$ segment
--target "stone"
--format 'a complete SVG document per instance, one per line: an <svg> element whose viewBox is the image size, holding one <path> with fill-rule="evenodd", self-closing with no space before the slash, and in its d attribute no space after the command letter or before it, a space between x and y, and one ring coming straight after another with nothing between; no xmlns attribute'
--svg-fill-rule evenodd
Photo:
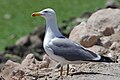
<svg viewBox="0 0 120 80"><path fill-rule="evenodd" d="M120 52L120 43L116 42L113 42L111 46L110 47L111 50L116 50Z"/></svg>
<svg viewBox="0 0 120 80"><path fill-rule="evenodd" d="M111 8L115 9L116 8L120 8L120 4L118 0L107 0L105 4L106 9L107 8Z"/></svg>
<svg viewBox="0 0 120 80"><path fill-rule="evenodd" d="M109 36L115 33L114 28L112 27L106 27L104 31L102 32L104 36Z"/></svg>
<svg viewBox="0 0 120 80"><path fill-rule="evenodd" d="M90 30L89 32L89 30L86 26L86 22L82 22L82 23L75 27L74 27L69 36L69 40L70 39L73 41L75 41L79 43L85 47L90 47L94 45L95 43L96 45L96 43L99 38L99 34L92 33Z"/></svg>
<svg viewBox="0 0 120 80"><path fill-rule="evenodd" d="M1 69L0 76L1 76L6 80L12 80L10 79L12 74L12 73L16 67L17 67L21 64L11 61L12 60L8 60L5 64L3 68Z"/></svg>
<svg viewBox="0 0 120 80"><path fill-rule="evenodd" d="M103 47L108 48L112 45L112 42L109 40L104 40L101 42Z"/></svg>
<svg viewBox="0 0 120 80"><path fill-rule="evenodd" d="M116 31L115 34L114 34L110 36L109 36L111 41L116 42L120 42L120 31Z"/></svg>
<svg viewBox="0 0 120 80"><path fill-rule="evenodd" d="M27 67L30 65L32 64L30 63L35 63L35 59L34 54L28 54L25 58L21 63L22 66Z"/></svg>
<svg viewBox="0 0 120 80"><path fill-rule="evenodd" d="M99 39L99 36L95 35L86 35L82 37L80 41L81 45L83 45L85 47L91 47L96 44L98 39Z"/></svg>
<svg viewBox="0 0 120 80"><path fill-rule="evenodd" d="M54 68L60 63L58 63L52 59L46 54L43 56L43 61L46 61L47 62L46 66L47 64L49 68Z"/></svg>
<svg viewBox="0 0 120 80"><path fill-rule="evenodd" d="M36 70L37 69L48 68L51 60L46 56L43 56L43 61L40 61L36 60L34 54L28 54L24 60L22 61L21 66L21 67L29 69L35 69Z"/></svg>
<svg viewBox="0 0 120 80"><path fill-rule="evenodd" d="M107 30L109 32L107 34L104 32L105 35L110 35L114 33L114 31L115 33L118 28L120 24L119 25L120 21L120 9L113 9L110 8L106 9L102 9L97 11L93 13L87 21L87 27L93 31L99 32L102 36L104 34L102 32Z"/></svg>
<svg viewBox="0 0 120 80"><path fill-rule="evenodd" d="M5 64L1 69L0 72L0 78L7 80L29 80L29 78L32 79L30 78L34 79L35 77L35 80L41 77L43 77L50 74L54 68L51 68L54 66L50 67L49 65L50 65L52 61L51 60L53 59L51 59L46 55L43 56L43 61L40 61L36 60L34 54L28 54L25 58L21 63L21 64L13 62L14 61L8 60Z"/></svg>
<svg viewBox="0 0 120 80"><path fill-rule="evenodd" d="M118 37L120 37L117 35L120 35L119 27L120 19L120 10L118 9L113 9L107 8L109 9L102 9L95 12L88 18L87 22L83 22L77 26L75 27L74 27L69 36L69 40L70 39L79 43L85 47L88 47L86 48L90 47L94 46L94 45L99 43L101 46L100 40L105 36L107 37L108 36L107 42L106 40L103 40L102 45L103 46L107 48L109 48L111 46L112 42L116 41L120 41Z"/></svg>
<svg viewBox="0 0 120 80"><path fill-rule="evenodd" d="M17 69L19 70L14 70L11 75L11 80L26 80L24 79L25 73L23 70L21 70Z"/></svg>

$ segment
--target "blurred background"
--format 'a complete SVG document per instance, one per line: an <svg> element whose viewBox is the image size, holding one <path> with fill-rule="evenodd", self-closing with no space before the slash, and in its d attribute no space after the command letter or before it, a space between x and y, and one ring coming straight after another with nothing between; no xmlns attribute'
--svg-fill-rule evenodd
<svg viewBox="0 0 120 80"><path fill-rule="evenodd" d="M34 17L36 18L31 17L31 13L42 10L42 9L47 8L52 8L56 11L58 20L58 23L59 27L63 27L65 21L69 20L70 19L75 17L79 17L85 12L92 12L100 8L104 7L105 1L107 0L18 0L0 0L0 50L3 51L5 47L5 46L15 44L16 40L23 36L28 34L33 31L35 27L37 27L41 25L44 27L45 25L45 21L44 19L39 17ZM68 27L74 27L73 25L69 24ZM66 32L67 34L67 31Z"/></svg>

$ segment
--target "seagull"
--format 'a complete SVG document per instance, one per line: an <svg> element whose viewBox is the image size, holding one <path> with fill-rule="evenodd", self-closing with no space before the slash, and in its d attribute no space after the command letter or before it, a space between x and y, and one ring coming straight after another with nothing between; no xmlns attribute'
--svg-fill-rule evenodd
<svg viewBox="0 0 120 80"><path fill-rule="evenodd" d="M49 57L50 57L61 64L60 75L61 76L62 76L63 68L64 65L67 65L67 73L66 73L68 76L69 72L69 64L79 64L79 63L84 61L99 62L115 62L115 61L108 57L102 56L97 54L93 52L88 50L78 43L70 40L70 39L67 38L62 35L58 28L57 21L57 19L56 14L54 10L50 8L46 8L48 9L43 9L42 11L33 13L32 14L33 17L38 16L39 16L43 17L46 21L46 28L44 40L43 45L45 51Z"/></svg>

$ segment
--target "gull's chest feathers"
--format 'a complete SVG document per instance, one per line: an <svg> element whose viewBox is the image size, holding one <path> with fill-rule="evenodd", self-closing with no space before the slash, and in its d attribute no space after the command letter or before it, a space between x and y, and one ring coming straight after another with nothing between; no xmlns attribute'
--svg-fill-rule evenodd
<svg viewBox="0 0 120 80"><path fill-rule="evenodd" d="M55 36L50 27L49 26L46 30L44 41L43 45L45 49L45 45L46 47L52 38L53 39Z"/></svg>

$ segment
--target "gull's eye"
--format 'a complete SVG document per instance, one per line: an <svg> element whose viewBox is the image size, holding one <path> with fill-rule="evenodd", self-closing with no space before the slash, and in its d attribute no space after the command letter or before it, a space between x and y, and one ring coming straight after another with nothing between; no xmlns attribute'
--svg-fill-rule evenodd
<svg viewBox="0 0 120 80"><path fill-rule="evenodd" d="M46 13L48 13L48 11L43 11Z"/></svg>

